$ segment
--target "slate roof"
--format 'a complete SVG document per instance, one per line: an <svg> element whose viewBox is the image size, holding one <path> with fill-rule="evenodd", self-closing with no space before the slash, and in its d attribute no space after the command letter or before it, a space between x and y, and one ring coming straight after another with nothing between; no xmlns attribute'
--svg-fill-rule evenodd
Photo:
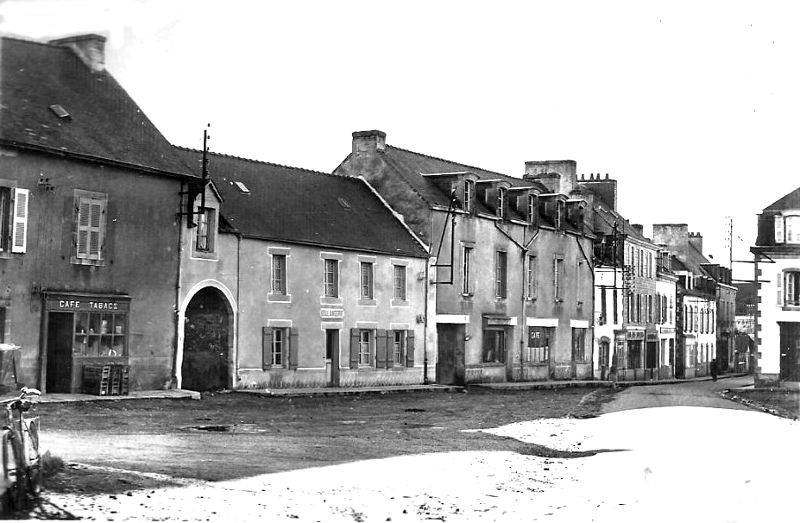
<svg viewBox="0 0 800 523"><path fill-rule="evenodd" d="M107 71L93 72L69 49L55 45L4 37L0 41L0 144L31 149L49 153L65 154L82 159L132 167L151 172L186 175L191 172L185 162L126 92ZM61 119L51 108L52 104L62 106L69 116Z"/></svg>
<svg viewBox="0 0 800 523"><path fill-rule="evenodd" d="M640 241L654 243L649 239L635 229L629 221L623 217L616 211L609 208L603 203L594 203L594 210L596 214L594 225L594 232L599 235L609 235L613 234L613 226L616 221L617 225L617 234L625 234L629 237ZM584 188L586 190L592 190Z"/></svg>
<svg viewBox="0 0 800 523"><path fill-rule="evenodd" d="M468 165L426 155L391 146L386 144L384 157L387 165L393 169L396 173L401 178L430 205L439 205L447 207L450 202L449 195L441 190L429 179L420 175L431 174L466 172L474 173L481 180L502 180L510 183L511 187L531 187L538 188L544 193L548 192L542 184ZM481 202L477 202L477 211L493 214Z"/></svg>
<svg viewBox="0 0 800 523"><path fill-rule="evenodd" d="M798 188L784 196L764 209L764 211L778 211L788 209L796 209L800 208L800 188Z"/></svg>
<svg viewBox="0 0 800 523"><path fill-rule="evenodd" d="M427 257L427 252L364 180L214 153L209 153L209 175L223 199L220 212L229 225L246 237L370 252L415 257ZM202 151L176 148L190 165L196 166L196 174L200 174ZM241 182L249 191L249 195L238 188L235 182Z"/></svg>

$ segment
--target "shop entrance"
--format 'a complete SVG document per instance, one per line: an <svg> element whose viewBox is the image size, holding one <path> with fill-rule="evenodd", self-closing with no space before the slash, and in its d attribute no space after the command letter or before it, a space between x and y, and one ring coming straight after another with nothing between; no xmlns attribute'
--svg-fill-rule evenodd
<svg viewBox="0 0 800 523"><path fill-rule="evenodd" d="M438 360L436 366L436 380L438 384L451 385L465 385L465 325L461 324L437 324L438 350Z"/></svg>
<svg viewBox="0 0 800 523"><path fill-rule="evenodd" d="M217 289L209 287L200 291L193 297L186 310L185 319L183 357L181 365L182 388L197 391L206 391L230 388L231 384L230 369L232 365L232 311L224 295Z"/></svg>
<svg viewBox="0 0 800 523"><path fill-rule="evenodd" d="M45 390L49 393L71 393L73 360L72 354L73 328L73 313L50 313L48 317L47 362Z"/></svg>

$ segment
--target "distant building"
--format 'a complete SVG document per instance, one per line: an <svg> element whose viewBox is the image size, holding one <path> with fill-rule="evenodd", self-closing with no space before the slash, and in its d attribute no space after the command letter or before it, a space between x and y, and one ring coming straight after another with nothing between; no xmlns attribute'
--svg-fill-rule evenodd
<svg viewBox="0 0 800 523"><path fill-rule="evenodd" d="M755 279L757 283L757 312L755 316L755 381L757 386L773 386L782 385L796 387L800 386L800 191L799 188L766 207L758 217L758 233L756 243L751 249L755 259Z"/></svg>
<svg viewBox="0 0 800 523"><path fill-rule="evenodd" d="M592 233L585 220L586 204L577 184L574 161L528 162L522 179L394 147L386 143L386 134L380 131L353 132L352 150L334 173L352 177L364 177L403 218L404 222L429 246L435 270L431 279L436 288L436 302L427 315L437 330L436 380L442 384L592 378L593 301L592 282Z"/></svg>

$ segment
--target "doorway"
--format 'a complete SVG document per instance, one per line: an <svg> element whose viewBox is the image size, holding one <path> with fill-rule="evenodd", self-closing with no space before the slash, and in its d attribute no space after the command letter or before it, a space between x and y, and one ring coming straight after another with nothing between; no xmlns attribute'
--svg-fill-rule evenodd
<svg viewBox="0 0 800 523"><path fill-rule="evenodd" d="M780 379L787 381L800 381L800 323L786 322L779 322L780 334Z"/></svg>
<svg viewBox="0 0 800 523"><path fill-rule="evenodd" d="M338 329L325 329L325 350L326 372L326 380L329 387L338 387L340 383L339 379L340 371L340 333Z"/></svg>
<svg viewBox="0 0 800 523"><path fill-rule="evenodd" d="M48 316L47 359L45 390L49 393L70 393L72 385L73 361L72 355L73 323L74 314L50 312Z"/></svg>
<svg viewBox="0 0 800 523"><path fill-rule="evenodd" d="M436 380L438 384L449 385L465 385L465 325L461 324L437 324L438 350L438 358L436 366Z"/></svg>
<svg viewBox="0 0 800 523"><path fill-rule="evenodd" d="M223 294L216 288L208 287L198 292L191 300L186 310L185 319L183 358L181 365L182 388L197 391L209 391L230 388L232 379L229 371L233 367L232 356L233 335L232 322L232 310Z"/></svg>

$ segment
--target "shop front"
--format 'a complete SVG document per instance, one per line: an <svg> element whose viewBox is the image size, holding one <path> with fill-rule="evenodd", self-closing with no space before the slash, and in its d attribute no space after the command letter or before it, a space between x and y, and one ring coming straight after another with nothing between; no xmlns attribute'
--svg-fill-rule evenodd
<svg viewBox="0 0 800 523"><path fill-rule="evenodd" d="M128 332L130 304L130 297L126 295L109 295L66 293L49 293L44 296L43 343L41 370L41 383L47 393L69 393L82 392L84 387L84 373L108 366L127 371L128 359ZM122 387L115 392L122 393Z"/></svg>

